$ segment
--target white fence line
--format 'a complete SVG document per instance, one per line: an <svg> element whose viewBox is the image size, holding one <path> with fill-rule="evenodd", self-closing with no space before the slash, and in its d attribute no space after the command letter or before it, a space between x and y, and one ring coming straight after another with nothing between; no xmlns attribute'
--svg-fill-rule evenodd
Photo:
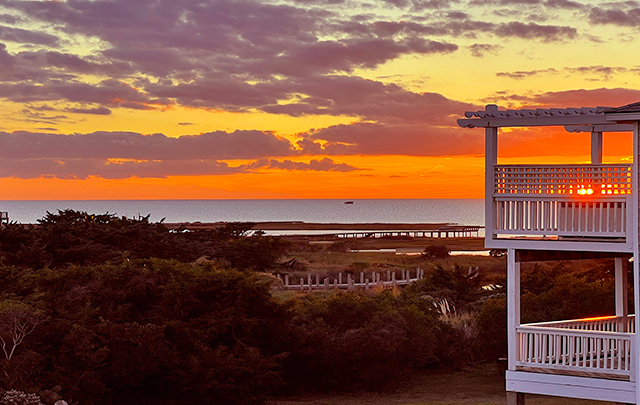
<svg viewBox="0 0 640 405"><path fill-rule="evenodd" d="M318 274L312 276L309 272L306 278L299 278L299 283L292 283L292 279L288 274L283 277L279 274L275 276L282 283L274 287L289 290L309 291L318 290L340 289L349 290L362 289L367 290L371 288L389 288L405 286L424 278L424 270L418 267L415 271L407 270L401 270L401 274L397 277L396 270L387 270L385 278L385 272L372 272L368 275L363 272L359 274L359 282L348 272L345 277L343 273L339 273L336 277L322 277ZM414 273L412 278L412 272Z"/></svg>
<svg viewBox="0 0 640 405"><path fill-rule="evenodd" d="M593 165L495 165L494 195L535 195L558 196L571 196L590 195L602 197L632 194L632 185L631 181L632 165L626 164L609 164Z"/></svg>

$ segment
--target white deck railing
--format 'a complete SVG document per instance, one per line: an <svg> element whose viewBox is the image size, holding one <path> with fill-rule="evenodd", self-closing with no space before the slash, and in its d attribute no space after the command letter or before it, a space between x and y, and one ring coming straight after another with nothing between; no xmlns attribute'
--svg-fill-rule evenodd
<svg viewBox="0 0 640 405"><path fill-rule="evenodd" d="M522 325L517 327L518 343L516 350L516 367L521 369L542 372L592 376L606 378L633 380L633 361L636 351L633 345L633 333L620 330L634 330L634 316L627 317L609 317Z"/></svg>
<svg viewBox="0 0 640 405"><path fill-rule="evenodd" d="M624 317L610 316L569 320L544 322L527 324L521 326L549 327L566 329L594 331L621 332L635 333L635 315L629 315Z"/></svg>
<svg viewBox="0 0 640 405"><path fill-rule="evenodd" d="M495 233L510 234L524 234L570 236L625 237L627 229L627 209L629 205L626 197L618 197L614 199L608 197L606 201L594 201L584 202L580 201L554 200L534 198L518 198L498 197L494 198Z"/></svg>
<svg viewBox="0 0 640 405"><path fill-rule="evenodd" d="M631 174L631 165L610 165L495 165L495 178L493 200L494 225L493 234L537 235L561 237L579 236L625 238L627 233L628 211L632 189Z"/></svg>
<svg viewBox="0 0 640 405"><path fill-rule="evenodd" d="M495 170L494 195L582 196L615 196L632 194L632 165L624 164L604 164L602 165L496 165Z"/></svg>

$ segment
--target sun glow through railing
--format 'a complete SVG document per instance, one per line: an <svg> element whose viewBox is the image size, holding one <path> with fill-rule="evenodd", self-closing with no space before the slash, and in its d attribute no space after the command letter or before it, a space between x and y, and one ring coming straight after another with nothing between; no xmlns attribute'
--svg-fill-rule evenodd
<svg viewBox="0 0 640 405"><path fill-rule="evenodd" d="M630 195L632 191L631 184L631 165L617 164L608 165L499 165L495 167L494 195L521 195L532 194L540 196L611 196Z"/></svg>
<svg viewBox="0 0 640 405"><path fill-rule="evenodd" d="M632 191L632 165L624 164L603 164L599 165L497 165L494 169L493 208L494 212L493 225L493 233L497 235L531 235L563 238L572 237L591 237L626 238L628 214L627 210Z"/></svg>

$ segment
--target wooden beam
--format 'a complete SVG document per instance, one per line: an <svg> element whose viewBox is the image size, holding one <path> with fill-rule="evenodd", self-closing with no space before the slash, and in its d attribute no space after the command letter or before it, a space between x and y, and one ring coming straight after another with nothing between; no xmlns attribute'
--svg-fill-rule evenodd
<svg viewBox="0 0 640 405"><path fill-rule="evenodd" d="M525 405L525 394L519 392L507 391L507 405Z"/></svg>
<svg viewBox="0 0 640 405"><path fill-rule="evenodd" d="M507 256L507 310L508 358L508 369L512 371L516 371L516 365L518 349L518 342L516 329L520 324L520 297L521 293L520 282L520 264L516 259L516 249L509 249Z"/></svg>
<svg viewBox="0 0 640 405"><path fill-rule="evenodd" d="M534 117L521 117L505 118L499 117L467 119L458 119L457 122L460 127L472 128L479 127L515 127L538 126L555 126L578 125L595 125L608 124L612 123L606 119L604 115L586 115L584 116L556 116Z"/></svg>
<svg viewBox="0 0 640 405"><path fill-rule="evenodd" d="M495 223L495 216L493 208L493 198L495 177L494 172L497 164L498 146L498 128L486 128L485 131L485 242L491 241L494 237ZM487 106L488 110L491 106Z"/></svg>
<svg viewBox="0 0 640 405"><path fill-rule="evenodd" d="M640 153L640 123L637 121L633 123L634 129L633 140L634 148L632 178L632 188L631 215L632 227L628 230L629 234L629 238L633 241L633 251L634 255L633 268L634 313L640 314L640 250L638 237L639 231L638 211L639 207L638 200L639 196L638 191L638 160ZM631 363L631 379L636 382L636 404L640 403L640 372L640 368L638 364L638 350L640 350L640 316L635 316L635 332L633 338L632 345L635 349L634 358L635 361Z"/></svg>
<svg viewBox="0 0 640 405"><path fill-rule="evenodd" d="M603 136L602 132L595 132L595 131L591 133L591 164L602 164L603 158Z"/></svg>
<svg viewBox="0 0 640 405"><path fill-rule="evenodd" d="M599 125L565 125L565 130L568 132L573 132L577 133L584 132L633 132L633 125L629 124L621 124L611 123L613 124Z"/></svg>
<svg viewBox="0 0 640 405"><path fill-rule="evenodd" d="M627 273L626 262L621 258L615 258L615 295L616 317L628 317L628 294ZM623 322L623 326L626 326L626 322ZM623 332L627 332L625 329Z"/></svg>
<svg viewBox="0 0 640 405"><path fill-rule="evenodd" d="M593 259L616 258L628 259L633 255L615 252L602 252L580 251L557 251L535 250L516 250L516 260L519 262L553 261L566 260L580 260Z"/></svg>

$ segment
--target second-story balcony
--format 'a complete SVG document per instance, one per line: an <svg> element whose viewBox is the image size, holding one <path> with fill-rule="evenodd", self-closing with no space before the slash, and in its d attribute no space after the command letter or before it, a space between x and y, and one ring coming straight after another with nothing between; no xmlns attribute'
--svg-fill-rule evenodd
<svg viewBox="0 0 640 405"><path fill-rule="evenodd" d="M492 218L487 218L487 235L492 247L503 247L500 240L533 239L552 241L581 241L627 243L631 206L632 182L632 164L586 164L584 165L497 165L493 167L493 191L491 205L487 212Z"/></svg>

